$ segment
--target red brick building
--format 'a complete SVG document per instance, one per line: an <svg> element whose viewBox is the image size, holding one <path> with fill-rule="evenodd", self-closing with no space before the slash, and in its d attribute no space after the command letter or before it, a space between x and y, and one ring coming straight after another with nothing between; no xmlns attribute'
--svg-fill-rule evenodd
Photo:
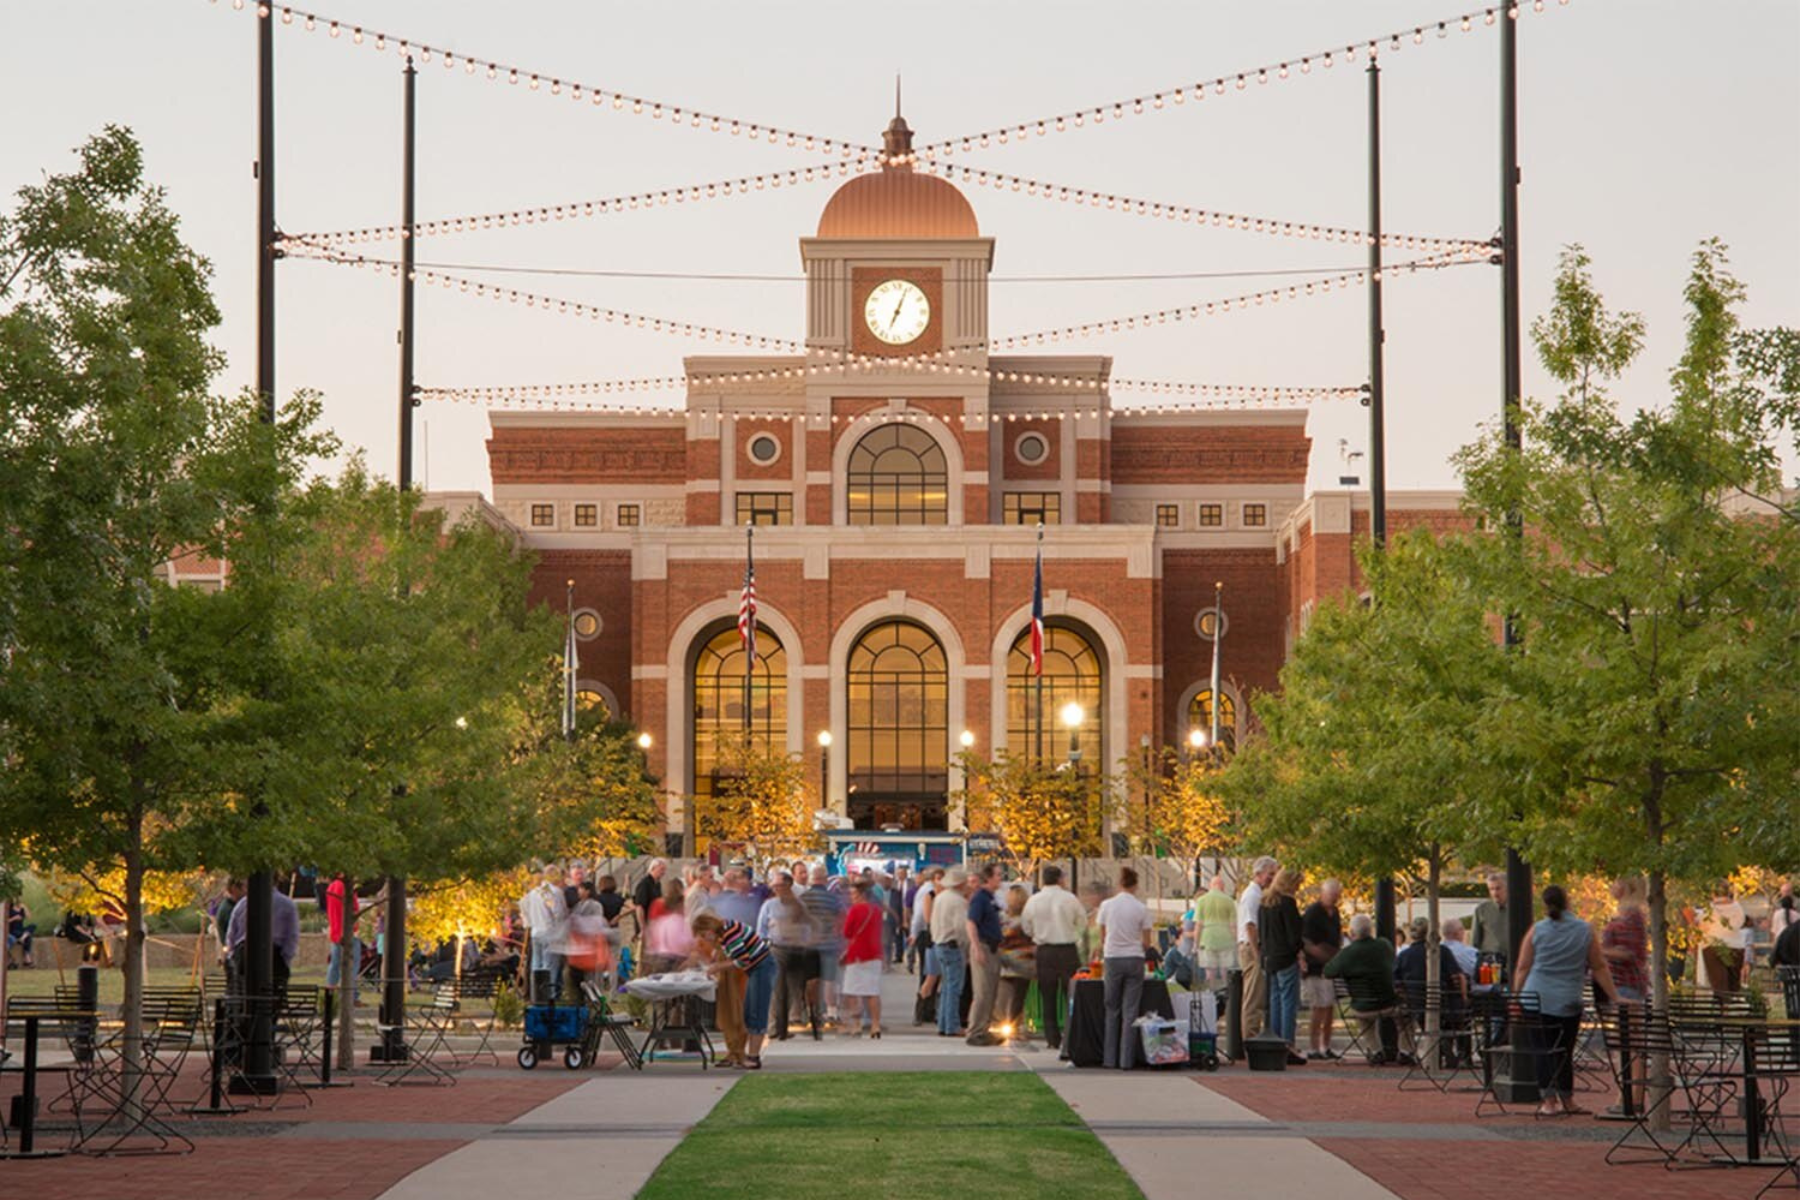
<svg viewBox="0 0 1800 1200"><path fill-rule="evenodd" d="M1298 624L1320 596L1352 586L1351 537L1367 527L1366 494L1306 495L1310 445L1304 410L1123 412L1106 399L1111 358L1095 355L989 356L987 279L995 252L964 196L945 180L900 166L850 179L799 246L807 284L805 354L688 357L686 406L678 412L494 412L489 450L494 509L540 554L538 598L560 606L573 579L583 689L649 731L673 830L684 828L687 797L711 787L716 744L745 727L745 656L736 624L745 572L746 524L753 524L759 619L748 719L755 736L821 764L820 733L830 733L828 801L862 826L944 827L959 747L1067 755L1071 734L1058 717L1072 700L1083 712L1073 735L1085 762L1113 765L1145 743L1175 742L1208 720L1211 644L1196 629L1219 581L1226 611L1221 722L1234 737L1252 690L1272 688ZM1040 521L1047 642L1042 709L1029 673L1029 626ZM1392 498L1397 527L1415 513L1449 517L1454 496ZM889 148L908 145L904 122L895 121Z"/></svg>

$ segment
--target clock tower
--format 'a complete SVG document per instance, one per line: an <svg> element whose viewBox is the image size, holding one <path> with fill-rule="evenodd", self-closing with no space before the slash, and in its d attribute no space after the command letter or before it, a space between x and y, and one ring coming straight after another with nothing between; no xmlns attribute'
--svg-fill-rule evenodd
<svg viewBox="0 0 1800 1200"><path fill-rule="evenodd" d="M854 177L832 196L821 216L816 237L801 239L801 255L808 279L807 342L811 346L875 359L952 354L960 365L985 366L988 331L987 281L993 258L993 239L981 237L972 207L960 191L947 180L915 170L911 130L898 114L884 133L884 163L878 171ZM920 373L897 365L892 373L874 369L849 378L890 391L902 379L919 384ZM971 408L985 408L985 402L971 397ZM982 377L963 376L965 384Z"/></svg>

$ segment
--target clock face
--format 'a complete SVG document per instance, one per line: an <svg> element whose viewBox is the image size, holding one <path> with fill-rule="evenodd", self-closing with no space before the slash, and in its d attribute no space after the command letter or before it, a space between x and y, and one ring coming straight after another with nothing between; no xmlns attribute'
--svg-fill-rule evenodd
<svg viewBox="0 0 1800 1200"><path fill-rule="evenodd" d="M869 293L865 306L865 321L870 332L882 342L892 345L904 345L917 339L927 328L931 316L929 300L920 288L909 281L896 279L880 283Z"/></svg>

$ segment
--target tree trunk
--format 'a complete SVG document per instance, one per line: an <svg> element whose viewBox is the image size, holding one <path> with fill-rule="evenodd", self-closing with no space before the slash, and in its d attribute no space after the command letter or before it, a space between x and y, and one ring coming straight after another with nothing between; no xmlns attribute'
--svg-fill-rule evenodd
<svg viewBox="0 0 1800 1200"><path fill-rule="evenodd" d="M126 926L124 960L122 964L123 998L121 1014L123 1025L123 1049L121 1063L121 1089L126 1113L135 1115L143 1072L143 995L145 979L145 946L143 884L145 872L141 842L141 821L134 819L130 845L125 858L125 891L124 902Z"/></svg>
<svg viewBox="0 0 1800 1200"><path fill-rule="evenodd" d="M1441 1028L1441 1008L1442 988L1446 982L1442 979L1439 960L1439 899L1442 859L1438 849L1434 846L1428 854L1427 897L1428 932L1425 944L1427 993L1425 1054L1435 1055Z"/></svg>
<svg viewBox="0 0 1800 1200"><path fill-rule="evenodd" d="M357 933L357 915L352 912L355 905L354 878L346 874L342 877L343 893L340 906L341 922L339 943L340 976L337 988L337 1014L338 1027L335 1066L342 1071L355 1068L354 1024L354 1002L360 971L360 956L351 953Z"/></svg>
<svg viewBox="0 0 1800 1200"><path fill-rule="evenodd" d="M1649 916L1651 947L1650 964L1651 974L1650 1011L1667 1013L1669 996L1666 877L1664 871L1654 870L1648 873L1646 898ZM1659 1131L1670 1129L1671 1089L1670 1056L1664 1052L1650 1055L1648 1067L1648 1086L1646 1102L1652 1128Z"/></svg>

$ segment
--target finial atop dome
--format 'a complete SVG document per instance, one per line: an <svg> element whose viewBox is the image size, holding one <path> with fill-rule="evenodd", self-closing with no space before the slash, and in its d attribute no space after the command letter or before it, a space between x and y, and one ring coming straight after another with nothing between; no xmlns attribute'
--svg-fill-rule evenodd
<svg viewBox="0 0 1800 1200"><path fill-rule="evenodd" d="M912 132L902 116L901 99L901 77L897 73L895 115L893 120L884 132L884 169L910 169L912 152Z"/></svg>

